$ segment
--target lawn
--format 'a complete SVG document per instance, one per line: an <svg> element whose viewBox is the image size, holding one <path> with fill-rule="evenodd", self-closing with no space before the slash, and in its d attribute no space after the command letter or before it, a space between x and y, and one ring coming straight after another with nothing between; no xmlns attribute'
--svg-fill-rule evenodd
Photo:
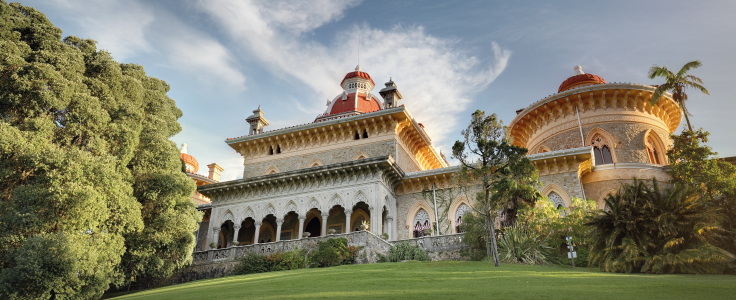
<svg viewBox="0 0 736 300"><path fill-rule="evenodd" d="M568 267L552 266L503 265L499 269L488 263L447 261L439 262L411 262L344 266L319 269L306 269L237 276L197 281L124 295L113 299L278 299L324 299L328 298L341 299L377 298L388 299L591 299L736 299L736 276L722 275L669 275L613 274L580 268L572 269Z"/></svg>

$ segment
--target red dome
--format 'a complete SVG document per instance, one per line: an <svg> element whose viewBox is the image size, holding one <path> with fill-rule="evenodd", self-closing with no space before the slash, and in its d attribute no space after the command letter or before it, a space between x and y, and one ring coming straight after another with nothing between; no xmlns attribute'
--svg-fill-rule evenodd
<svg viewBox="0 0 736 300"><path fill-rule="evenodd" d="M358 77L370 80L371 84L373 84L374 87L375 85L375 84L371 77L370 78L369 74L361 71L353 71L355 72L351 72L346 75L340 85L342 85L347 79Z"/></svg>
<svg viewBox="0 0 736 300"><path fill-rule="evenodd" d="M193 165L194 169L192 173L196 173L198 170L198 163L196 159L192 156L188 154L184 153L181 153L181 159L187 164Z"/></svg>
<svg viewBox="0 0 736 300"><path fill-rule="evenodd" d="M590 74L581 74L570 77L561 84L558 90L558 93L583 84L605 84L606 82L604 79L596 75Z"/></svg>

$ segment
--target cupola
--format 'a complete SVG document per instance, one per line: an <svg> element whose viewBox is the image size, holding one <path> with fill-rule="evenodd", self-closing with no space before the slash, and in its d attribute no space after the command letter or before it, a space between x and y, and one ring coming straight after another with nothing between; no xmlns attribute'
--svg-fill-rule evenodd
<svg viewBox="0 0 736 300"><path fill-rule="evenodd" d="M349 116L376 111L383 109L381 104L371 92L375 85L369 74L363 71L358 64L353 72L349 72L344 78L340 84L343 90L341 94L337 95L333 100L327 100L327 110L315 119L315 122L319 122L346 116Z"/></svg>
<svg viewBox="0 0 736 300"><path fill-rule="evenodd" d="M601 84L605 84L606 82L604 79L596 75L591 74L587 74L582 71L582 67L578 65L574 67L575 75L565 80L560 86L557 93L573 88L592 85Z"/></svg>
<svg viewBox="0 0 736 300"><path fill-rule="evenodd" d="M187 144L183 142L181 150L181 158L184 162L185 164L186 172L191 173L196 173L198 170L198 163L196 159L192 156L187 153Z"/></svg>

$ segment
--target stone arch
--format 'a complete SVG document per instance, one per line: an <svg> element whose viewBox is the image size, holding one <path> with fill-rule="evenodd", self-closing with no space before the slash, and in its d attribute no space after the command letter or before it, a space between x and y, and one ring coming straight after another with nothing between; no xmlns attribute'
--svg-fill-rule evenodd
<svg viewBox="0 0 736 300"><path fill-rule="evenodd" d="M330 209L335 206L342 206L342 207L347 209L349 207L346 207L345 202L338 194L334 194L333 196L328 203L326 209Z"/></svg>
<svg viewBox="0 0 736 300"><path fill-rule="evenodd" d="M370 224L371 220L370 215L364 210L360 208L355 208L357 209L354 209L351 215L350 222L351 227L347 230L350 232L354 231L355 228L361 225L362 224L356 224L356 220L357 221L361 218L362 218L368 222L369 222L369 226L374 226L372 225L374 224ZM370 231L370 227L369 228Z"/></svg>
<svg viewBox="0 0 736 300"><path fill-rule="evenodd" d="M457 220L456 215L458 210L463 203L469 207L472 207L470 203L467 198L463 195L461 195L456 198L451 204L448 211L448 217L450 221L451 228L453 229L457 226L456 221Z"/></svg>
<svg viewBox="0 0 736 300"><path fill-rule="evenodd" d="M242 219L244 220L250 217L250 218L255 219L255 214L253 210L249 205L244 211L243 215L241 216L243 217Z"/></svg>
<svg viewBox="0 0 736 300"><path fill-rule="evenodd" d="M277 217L277 213L275 207L273 206L274 205L270 203L266 205L266 206L262 211L260 219L267 217L270 214L276 217Z"/></svg>
<svg viewBox="0 0 736 300"><path fill-rule="evenodd" d="M666 149L665 145L662 141L658 134L652 129L647 129L644 133L642 141L644 148L647 152L648 157L651 164L668 165L666 153Z"/></svg>
<svg viewBox="0 0 736 300"><path fill-rule="evenodd" d="M348 205L351 206L351 207L356 205L357 203L362 202L367 203L365 204L369 206L370 209L372 207L371 204L368 199L370 198L361 190L359 190L359 192L358 190L353 198L353 201Z"/></svg>
<svg viewBox="0 0 736 300"><path fill-rule="evenodd" d="M303 212L306 216L306 213L312 209L316 209L320 211L322 211L321 205L319 203L316 198L312 198L308 203L306 207L303 208L304 212Z"/></svg>
<svg viewBox="0 0 736 300"><path fill-rule="evenodd" d="M414 226L413 222L416 215L422 208L427 212L429 216L430 222L434 224L436 221L434 217L434 212L431 208L425 201L420 200L415 202L409 210L406 216L406 228L411 230Z"/></svg>
<svg viewBox="0 0 736 300"><path fill-rule="evenodd" d="M540 153L551 152L551 149L548 147L544 145L540 145L535 153Z"/></svg>
<svg viewBox="0 0 736 300"><path fill-rule="evenodd" d="M367 155L364 151L360 150L353 156L351 160L356 160L360 159L369 158L368 153Z"/></svg>
<svg viewBox="0 0 736 300"><path fill-rule="evenodd" d="M222 216L219 221L220 222L219 226L222 226L226 221L230 221L234 223L235 223L235 219L234 215L230 209L227 209L227 210L223 212Z"/></svg>
<svg viewBox="0 0 736 300"><path fill-rule="evenodd" d="M614 195L618 192L616 190L612 189L606 189L601 195L597 201L598 209L604 209L606 205L605 200L609 195Z"/></svg>
<svg viewBox="0 0 736 300"><path fill-rule="evenodd" d="M563 189L557 185L555 184L549 183L551 184L546 184L546 185L541 192L542 196L548 197L553 192L554 192L560 196L563 202L564 203L562 203L565 208L569 208L571 205L571 198L567 192Z"/></svg>
<svg viewBox="0 0 736 300"><path fill-rule="evenodd" d="M322 161L316 158L315 158L306 164L307 169L308 168L320 166L322 166L325 164Z"/></svg>
<svg viewBox="0 0 736 300"><path fill-rule="evenodd" d="M266 244L268 237L269 234L270 236L270 242L272 242L276 241L276 233L272 225L268 222L262 222L262 226L261 224L259 231L259 239L258 244L262 241Z"/></svg>
<svg viewBox="0 0 736 300"><path fill-rule="evenodd" d="M298 206L294 200L289 200L287 204L284 207L282 212L281 215L285 215L292 211L293 211L298 214L299 212Z"/></svg>
<svg viewBox="0 0 736 300"><path fill-rule="evenodd" d="M279 173L279 170L274 166L272 165L268 167L264 173L264 175L275 174L275 173Z"/></svg>
<svg viewBox="0 0 736 300"><path fill-rule="evenodd" d="M585 145L600 149L606 148L610 151L611 159L611 163L617 163L616 151L617 145L616 141L613 136L606 131L598 127L596 127L587 134L585 141ZM596 165L602 164L597 162L596 162ZM594 154L596 153L594 150Z"/></svg>

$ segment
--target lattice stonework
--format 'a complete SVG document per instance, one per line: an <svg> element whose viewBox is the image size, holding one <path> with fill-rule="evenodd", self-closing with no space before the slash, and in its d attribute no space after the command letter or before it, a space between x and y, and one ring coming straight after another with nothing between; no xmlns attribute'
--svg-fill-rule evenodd
<svg viewBox="0 0 736 300"><path fill-rule="evenodd" d="M425 221L429 222L429 216L427 212L423 209L420 209L417 213L415 217L413 225L418 223L423 225L424 223L425 225Z"/></svg>
<svg viewBox="0 0 736 300"><path fill-rule="evenodd" d="M470 212L470 208L466 205L465 204L461 204L457 211L456 215L456 219L460 221L463 215Z"/></svg>
<svg viewBox="0 0 736 300"><path fill-rule="evenodd" d="M557 208L561 206L564 207L565 207L564 201L563 200L561 196L555 192L551 192L548 196L549 200L553 202L555 207Z"/></svg>

